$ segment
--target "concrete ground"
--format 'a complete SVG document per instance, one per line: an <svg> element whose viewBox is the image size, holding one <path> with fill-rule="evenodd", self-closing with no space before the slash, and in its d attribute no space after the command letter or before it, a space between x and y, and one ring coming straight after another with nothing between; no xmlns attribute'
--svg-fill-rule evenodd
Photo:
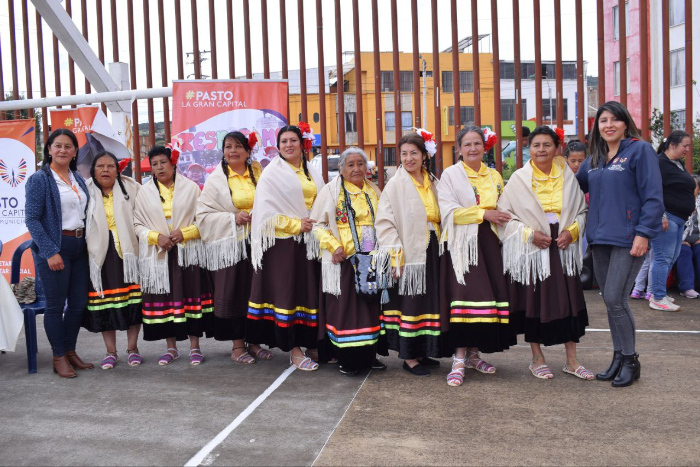
<svg viewBox="0 0 700 467"><path fill-rule="evenodd" d="M275 351L275 359L246 367L229 361L230 344L206 340L201 343L208 360L199 367L190 367L185 356L166 368L155 363L165 346L160 343L140 343L146 363L134 368L121 361L114 370L89 369L73 380L62 380L51 372L51 354L44 334L40 331L39 374L27 375L24 339L18 343L17 352L0 355L0 465L184 465L242 413L250 415L199 457L204 465L669 465L700 465L700 377L696 371L700 349L700 333L638 332L637 343L643 367L641 380L630 388L614 389L608 383L582 381L560 372L565 360L563 345L544 350L556 377L550 381L537 380L528 372L529 347L520 345L504 353L486 356L499 369L494 376L469 372L462 388L448 387L445 382L449 359L429 378L417 378L401 370L401 362L394 356L385 359L390 369L352 378L341 376L333 364L311 374L294 371L252 411L250 405L288 369L288 355ZM644 301L634 301L638 330L700 331L700 302L675 296L684 309L679 314L651 311ZM606 368L611 355L609 332L589 331L579 346L579 360L594 372ZM101 337L82 331L79 340L79 354L97 364L105 352ZM587 291L591 329L608 329L604 307L597 291ZM120 349L124 357L125 336L120 336Z"/></svg>

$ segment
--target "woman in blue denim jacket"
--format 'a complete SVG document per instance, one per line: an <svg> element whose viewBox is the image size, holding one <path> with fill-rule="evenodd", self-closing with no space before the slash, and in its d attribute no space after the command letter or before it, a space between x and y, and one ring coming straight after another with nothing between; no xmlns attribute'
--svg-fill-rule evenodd
<svg viewBox="0 0 700 467"><path fill-rule="evenodd" d="M607 308L614 351L612 363L607 370L597 375L597 380L612 381L612 387L630 386L640 375L640 366L635 347L635 325L633 313L628 303L629 294L649 247L649 241L657 236L661 230L664 209L661 178L657 155L649 144L639 140L639 132L627 109L616 101L610 101L599 107L590 137L590 157L584 161L577 174L582 190L590 195L590 201L586 235L593 254L594 271Z"/></svg>
<svg viewBox="0 0 700 467"><path fill-rule="evenodd" d="M77 377L75 369L91 369L93 365L82 361L75 351L77 338L88 297L89 271L87 250L84 235L86 211L89 195L84 180L77 172L78 141L75 135L66 128L53 131L44 145L44 162L42 168L29 178L26 185L25 221L33 242L32 249L35 254L35 267L44 289L47 303L44 318L44 324L48 339L52 348L54 372L65 378Z"/></svg>

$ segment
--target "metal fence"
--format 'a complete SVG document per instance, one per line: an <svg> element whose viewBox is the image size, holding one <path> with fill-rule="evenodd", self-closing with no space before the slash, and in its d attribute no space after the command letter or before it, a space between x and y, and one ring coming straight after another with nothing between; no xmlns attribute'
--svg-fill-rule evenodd
<svg viewBox="0 0 700 467"><path fill-rule="evenodd" d="M522 87L521 64L520 0L421 0L421 6L429 1L431 14L430 28L418 16L419 0L402 0L401 7L410 4L411 22L398 24L399 2L395 0L363 0L362 17L360 13L360 0L352 0L352 18L341 16L341 0L253 0L260 19L251 22L251 0L143 0L139 10L143 23L136 24L135 8L139 7L134 0L80 0L64 0L63 5L104 64L111 44L111 61L129 61L132 88L153 87L155 81L165 88L172 79L186 79L185 64L187 51L183 49L183 37L191 34L193 63L203 62L199 39L208 37L208 57L212 64L211 78L236 78L236 61L245 60L245 78L253 78L251 40L262 41L263 78L270 78L270 55L281 58L281 77L287 79L290 53L297 55L300 71L302 120L308 121L305 25L309 10L315 10L318 83L320 110L321 154L327 154L324 49L334 52L339 76L343 76L342 28L352 28L357 120L356 125L358 146L364 146L366 125L376 125L378 138L383 134L382 99L375 99L376 122L367 121L363 106L362 93L371 92L380 95L379 30L390 26L392 38L395 122L401 122L401 106L398 28L411 28L414 90L420 89L419 33L432 36L433 77L440 77L438 28L450 27L453 82L459 83L458 9L470 8L472 44L478 44L478 34L490 34L493 54L495 123L501 121L499 26L492 20L490 31L479 30L479 17L490 11L490 18L508 18L501 21L500 27L513 28L515 115L522 115L520 94ZM10 91L14 100L20 98L19 67L23 67L25 78L23 96L29 99L36 97L33 76L39 76L39 96L85 93L91 92L90 82L77 85L74 61L68 57L69 88L62 89L60 60L67 53L28 0L8 0L4 12L0 4L0 15L8 15L10 40L0 42L0 67L4 66L1 54L10 54L10 69L0 68L0 100ZM541 14L543 6L554 15L554 31L556 99L556 124L561 128L564 117L562 93L562 24L562 2L573 2L575 13L576 54L578 95L585 93L582 0L532 0L534 27L535 82L542 82ZM686 128L692 135L693 111L692 87L692 36L693 0L685 0L685 57L686 107L692 118L686 118ZM605 96L606 82L605 36L611 32L605 18L605 9L618 1L597 0L598 95ZM367 21L371 15L374 70L374 90L363 89L360 49L360 21ZM479 48L475 45L472 49L473 64L474 124L481 124ZM436 108L434 122L421 122L421 95L414 91L413 116L415 126L431 125L441 149L441 114ZM641 79L641 126L645 138L649 139L649 79ZM669 0L662 0L663 56L669 56ZM670 60L663 61L663 83L652 83L662 88L664 108L670 108ZM630 72L648 76L649 35L640 34L641 68ZM618 19L620 57L627 57L625 8L619 8ZM638 4L640 28L647 31L650 0L629 0ZM155 144L155 124L154 99L146 101L150 143ZM227 41L221 41L216 32L216 17L223 13L223 3L228 27ZM587 114L582 98L577 100L578 137L584 140L584 119ZM620 102L627 104L627 68L620 66ZM164 97L162 104L165 139L170 140L169 101ZM297 20L298 44L288 44L288 18ZM537 124L542 124L542 89L538 84L536 91ZM138 105L135 100L132 105L133 133L139 135ZM338 115L344 115L344 86L338 85ZM451 24L438 24L438 12L449 7ZM323 24L323 9L334 10L335 24ZM379 18L379 4L390 2L390 18ZM151 40L153 33L159 36L158 60L153 59ZM244 27L244 44L234 43L234 28ZM208 27L204 31L197 16L206 8L209 18ZM454 109L460 109L460 86L453 86ZM129 46L128 58L120 55L119 44L127 39ZM325 40L324 29L334 29L335 44ZM273 27L279 32L280 40L271 45L269 35ZM460 112L454 112L453 124L456 131L462 126ZM670 112L666 111L664 117L665 134L671 130ZM177 61L177 74L169 77L167 64ZM146 82L137 81L137 68L145 67ZM345 128L341 123L338 130L342 150L345 143ZM53 36L52 49L44 49L44 35ZM219 62L227 62L228 73L224 76L219 74ZM53 83L46 83L48 65L53 65ZM48 133L47 113L42 111L44 138ZM144 61L137 61L136 47L144 47ZM174 24L166 23L166 8L174 13ZM501 164L500 148L497 144L495 160L498 170ZM140 138L134 138L134 154L140 154ZM380 184L383 176L383 159L378 157ZM201 66L194 66L194 78L202 78ZM125 8L127 21L120 22L118 11ZM396 124L396 142L401 138L402 125ZM521 119L515 119L516 135L521 133ZM439 151L436 160L438 171L442 169L442 159ZM521 148L518 140L518 167L522 166ZM110 25L111 37L105 35L106 23ZM252 25L260 30L253 38ZM96 27L96 38L87 36ZM35 31L36 39L30 40L30 31ZM500 124L495 129L500 138Z"/></svg>

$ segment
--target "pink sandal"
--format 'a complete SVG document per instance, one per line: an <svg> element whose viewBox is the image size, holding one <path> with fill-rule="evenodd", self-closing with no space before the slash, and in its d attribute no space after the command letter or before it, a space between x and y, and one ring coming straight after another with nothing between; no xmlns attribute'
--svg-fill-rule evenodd
<svg viewBox="0 0 700 467"><path fill-rule="evenodd" d="M549 367L545 364L535 367L532 361L529 366L530 371L536 378L548 380L553 378L554 376Z"/></svg>
<svg viewBox="0 0 700 467"><path fill-rule="evenodd" d="M190 362L191 365L195 366L199 365L204 362L205 359L200 349L191 349L189 354Z"/></svg>
<svg viewBox="0 0 700 467"><path fill-rule="evenodd" d="M261 346L257 345L258 349L256 350L252 350L249 346L248 353L257 359L266 360L270 360L274 358L274 354L268 350L264 349Z"/></svg>
<svg viewBox="0 0 700 467"><path fill-rule="evenodd" d="M595 375L590 371L585 368L580 364L576 369L572 371L566 365L563 369L563 372L569 374L573 375L581 379L586 380L591 380L595 379Z"/></svg>
<svg viewBox="0 0 700 467"><path fill-rule="evenodd" d="M168 365L178 358L180 358L180 354L178 350L174 348L168 348L166 353L159 358L158 363L159 365L163 366ZM176 353L174 354L173 354L169 351L173 351Z"/></svg>
<svg viewBox="0 0 700 467"><path fill-rule="evenodd" d="M117 353L115 352L113 353L109 352L102 361L100 365L102 369L106 370L113 369L116 365L118 360Z"/></svg>
<svg viewBox="0 0 700 467"><path fill-rule="evenodd" d="M461 386L463 383L466 366L465 362L466 358L460 359L453 355L452 371L447 375L447 384L454 387ZM465 366L459 368L455 368L455 365L460 363Z"/></svg>
<svg viewBox="0 0 700 467"><path fill-rule="evenodd" d="M231 356L231 360L237 363L247 365L256 363L256 360L247 350L237 357L235 355L235 350L242 349L247 349L244 345L243 347L233 348Z"/></svg>
<svg viewBox="0 0 700 467"><path fill-rule="evenodd" d="M138 350L138 348L130 350L127 350L128 356L128 364L131 366L137 366L143 363L143 359Z"/></svg>
<svg viewBox="0 0 700 467"><path fill-rule="evenodd" d="M466 368L473 369L481 373L488 374L493 374L496 372L496 368L492 365L480 358L480 352L474 352L468 351L467 356L468 359L466 364Z"/></svg>

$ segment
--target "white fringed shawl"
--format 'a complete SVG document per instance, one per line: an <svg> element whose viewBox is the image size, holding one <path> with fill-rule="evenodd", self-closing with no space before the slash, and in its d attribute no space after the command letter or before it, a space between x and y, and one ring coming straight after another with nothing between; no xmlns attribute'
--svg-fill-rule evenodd
<svg viewBox="0 0 700 467"><path fill-rule="evenodd" d="M222 269L234 265L243 259L247 259L246 242L249 242L249 224L243 225L237 225L235 219L236 214L241 211L234 204L229 189L228 180L220 163L206 181L197 204L196 220L206 252L206 268L213 271Z"/></svg>
<svg viewBox="0 0 700 467"><path fill-rule="evenodd" d="M340 241L340 236L338 227L336 221L336 213L337 205L341 191L341 178L339 175L336 179L326 184L320 192L314 204L311 216L316 222L313 231L314 233L320 230L329 230L333 236ZM332 253L327 250L321 250L322 268L322 288L323 292L339 296L341 293L340 283L341 271L341 264L333 264L332 259ZM381 192L378 188L372 181L364 180L375 192L379 199Z"/></svg>
<svg viewBox="0 0 700 467"><path fill-rule="evenodd" d="M114 216L123 262L123 277L125 283L139 283L138 252L138 240L133 228L133 213L136 198L141 186L131 178L122 176L120 177L130 199L125 198L119 185L115 182L113 190ZM101 271L105 260L108 248L110 232L104 207L102 191L95 184L92 179L88 179L87 186L90 196L87 209L86 222L86 240L89 257L90 278L95 291L103 297L103 292Z"/></svg>
<svg viewBox="0 0 700 467"><path fill-rule="evenodd" d="M399 294L412 296L426 293L426 236L428 232L428 224L426 210L410 175L400 166L385 187L380 199L375 225L378 245L378 252L375 258L379 282L391 286L395 283L392 272L391 257L397 257L402 251L405 259L404 269L399 279ZM434 194L438 200L435 178L430 183Z"/></svg>
<svg viewBox="0 0 700 467"><path fill-rule="evenodd" d="M528 163L511 176L498 203L498 209L509 213L513 218L503 227L498 227L498 233L503 245L502 251L504 272L509 272L514 281L527 285L550 277L549 249L540 249L532 243L532 234L526 243L524 239L524 231L525 227L548 234L550 229L543 207L532 189L533 167ZM562 210L559 221L560 231L577 221L579 226L579 239L585 230L587 207L584 195L573 173L560 158L555 158L553 163L558 165L563 172L563 193ZM565 274L572 276L579 274L582 266L581 241L576 241L563 250L559 250L560 257Z"/></svg>
<svg viewBox="0 0 700 467"><path fill-rule="evenodd" d="M442 237L440 243L441 255L445 241L450 253L454 271L458 283L465 285L464 274L469 272L469 267L478 265L478 224L459 225L454 223L454 212L460 208L469 208L477 205L475 193L462 163L457 163L445 169L438 184L438 200L441 216ZM494 193L498 190L491 179Z"/></svg>
<svg viewBox="0 0 700 467"><path fill-rule="evenodd" d="M251 253L253 266L256 270L262 268L262 257L264 252L275 244L275 228L278 224L281 216L299 220L309 216L310 211L306 206L303 193L299 179L291 166L280 157L275 157L264 170L257 185L251 229ZM293 237L298 242L303 241L307 247L307 259L316 259L319 255L319 243L315 236L310 231ZM315 167L308 165L308 171L320 192L323 186L323 180L321 175Z"/></svg>
<svg viewBox="0 0 700 467"><path fill-rule="evenodd" d="M139 266L142 290L147 293L158 294L170 292L167 252L156 245L148 245L148 232L152 230L168 236L170 232L164 213L159 193L154 183L148 183L141 188L136 199L134 218L134 228L139 239ZM172 229L177 230L194 224L197 201L200 195L200 190L197 184L181 175L176 173L172 215ZM206 266L206 253L203 242L199 238L178 244L178 263L181 267L196 266Z"/></svg>

